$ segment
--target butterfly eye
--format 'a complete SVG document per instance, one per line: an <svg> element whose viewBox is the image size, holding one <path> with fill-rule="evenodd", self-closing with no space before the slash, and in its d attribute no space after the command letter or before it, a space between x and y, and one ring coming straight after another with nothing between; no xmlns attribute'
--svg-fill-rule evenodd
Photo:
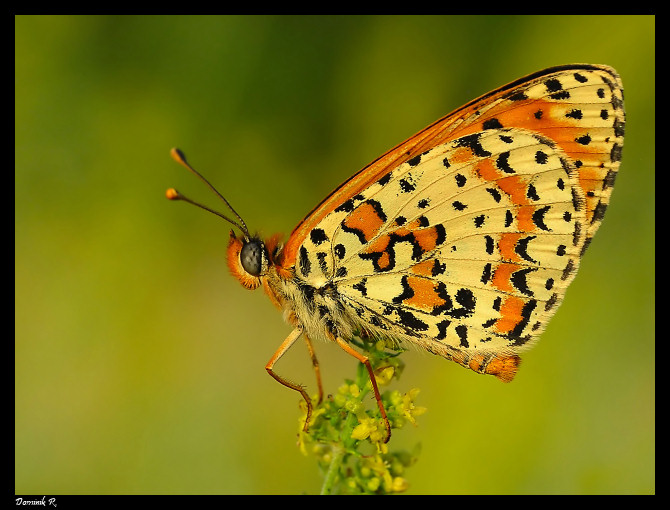
<svg viewBox="0 0 670 510"><path fill-rule="evenodd" d="M240 253L240 261L245 271L254 276L259 276L263 269L265 260L264 253L264 247L262 241L256 239L252 239L244 244Z"/></svg>

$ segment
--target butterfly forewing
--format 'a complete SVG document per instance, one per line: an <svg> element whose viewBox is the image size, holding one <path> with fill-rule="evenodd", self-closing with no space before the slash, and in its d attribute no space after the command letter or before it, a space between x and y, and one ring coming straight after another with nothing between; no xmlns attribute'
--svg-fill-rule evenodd
<svg viewBox="0 0 670 510"><path fill-rule="evenodd" d="M445 131L449 131L451 136L458 136L494 127L522 127L541 135L557 144L574 164L579 176L579 185L586 196L587 239L593 237L602 220L620 163L624 132L623 91L620 78L610 67L585 65L580 67L574 66L543 73L529 81L508 89L504 87L495 99L483 99L484 103L477 102L460 113L459 117L463 121L446 122Z"/></svg>
<svg viewBox="0 0 670 510"><path fill-rule="evenodd" d="M298 249L305 237L325 215L381 177L390 169L438 145L465 135L493 128L512 127L528 129L543 136L559 145L573 162L579 174L580 185L586 197L588 230L586 238L591 238L600 224L607 206L621 158L625 122L622 84L616 72L607 66L578 64L547 69L518 80L480 97L437 121L380 157L344 183L325 199L295 228L285 247L286 261L294 261Z"/></svg>

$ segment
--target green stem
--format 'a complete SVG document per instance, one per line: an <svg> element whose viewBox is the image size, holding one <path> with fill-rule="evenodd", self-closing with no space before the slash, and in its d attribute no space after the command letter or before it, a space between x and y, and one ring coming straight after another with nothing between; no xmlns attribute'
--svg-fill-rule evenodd
<svg viewBox="0 0 670 510"><path fill-rule="evenodd" d="M357 422L357 417L353 412L349 412L344 422L339 435L340 442L332 444L332 458L325 476L320 495L328 495L332 494L348 448L354 448L355 440L351 439L351 434ZM357 400L360 402L367 392L365 389L365 382L362 381L365 371L364 365L360 364L358 368L357 379L356 383L361 389Z"/></svg>
<svg viewBox="0 0 670 510"><path fill-rule="evenodd" d="M333 456L324 480L320 495L331 495L340 470L341 464L345 455L345 449L338 446L333 446Z"/></svg>

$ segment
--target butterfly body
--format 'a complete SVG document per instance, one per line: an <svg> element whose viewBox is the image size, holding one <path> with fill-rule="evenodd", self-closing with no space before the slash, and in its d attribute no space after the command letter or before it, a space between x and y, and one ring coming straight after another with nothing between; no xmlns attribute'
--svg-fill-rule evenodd
<svg viewBox="0 0 670 510"><path fill-rule="evenodd" d="M245 225L240 235L231 234L228 255L229 268L247 289L262 287L294 328L266 367L273 377L307 397L302 388L276 375L271 367L301 334L308 339L325 338L333 341L363 362L367 360L346 344L356 334L390 339L403 344L413 344L482 374L491 374L506 382L513 380L520 362L519 353L534 344L559 306L579 266L580 259L602 221L620 164L625 122L622 83L614 70L605 66L579 64L546 69L492 91L449 114L375 160L336 189L299 223L283 246L276 235L264 242L249 235ZM371 370L368 365L379 406L385 416Z"/></svg>

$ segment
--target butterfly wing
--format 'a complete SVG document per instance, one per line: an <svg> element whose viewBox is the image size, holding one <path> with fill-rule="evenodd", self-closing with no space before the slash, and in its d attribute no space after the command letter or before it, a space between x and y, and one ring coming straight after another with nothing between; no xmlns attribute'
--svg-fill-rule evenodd
<svg viewBox="0 0 670 510"><path fill-rule="evenodd" d="M492 92L450 114L381 157L338 188L295 229L286 246L283 265L294 267L296 279L313 288L330 288L335 294L345 315L368 333L404 339L482 372L481 361L515 359L516 353L532 344L560 304L586 247L602 220L619 165L624 121L621 84L613 70L599 66L571 66L543 71ZM517 364L508 370L501 378L512 378Z"/></svg>
<svg viewBox="0 0 670 510"><path fill-rule="evenodd" d="M580 186L587 198L588 239L592 237L602 221L620 163L625 121L622 83L615 70L606 66L586 64L574 64L546 69L519 79L482 96L443 117L378 158L342 184L307 215L295 228L285 246L285 265L289 266L296 259L299 247L312 228L336 207L365 188L370 183L379 179L390 169L441 143L475 132L494 127L525 127L558 143L574 163L579 175Z"/></svg>

